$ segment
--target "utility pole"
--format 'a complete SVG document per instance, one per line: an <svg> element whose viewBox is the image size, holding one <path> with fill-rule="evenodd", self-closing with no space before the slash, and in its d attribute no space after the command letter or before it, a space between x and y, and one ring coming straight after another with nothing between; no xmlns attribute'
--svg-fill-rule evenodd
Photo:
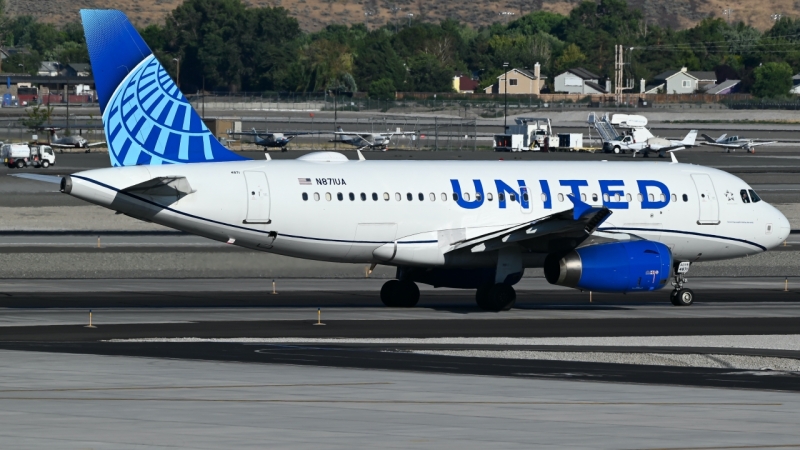
<svg viewBox="0 0 800 450"><path fill-rule="evenodd" d="M172 61L176 62L177 71L176 80L178 89L180 90L180 57L177 57L172 59L174 60Z"/></svg>
<svg viewBox="0 0 800 450"><path fill-rule="evenodd" d="M730 25L731 17L733 11L731 8L727 8L723 10L723 15L727 16L726 17L727 24Z"/></svg>
<svg viewBox="0 0 800 450"><path fill-rule="evenodd" d="M508 76L508 71L509 63L505 61L503 65L504 71L504 104L505 102L504 111L504 133L508 132L507 131L507 105L508 107L507 97L508 91L507 93L508 84L507 80Z"/></svg>
<svg viewBox="0 0 800 450"><path fill-rule="evenodd" d="M615 83L614 88L615 100L617 104L621 103L622 99L622 95L624 86L623 84L624 52L622 45L615 45Z"/></svg>

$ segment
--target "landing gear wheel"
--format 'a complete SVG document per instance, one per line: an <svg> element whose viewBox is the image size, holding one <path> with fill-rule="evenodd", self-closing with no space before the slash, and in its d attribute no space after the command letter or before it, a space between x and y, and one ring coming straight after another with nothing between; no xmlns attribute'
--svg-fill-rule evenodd
<svg viewBox="0 0 800 450"><path fill-rule="evenodd" d="M676 293L673 298L673 303L677 306L689 306L693 304L693 291L687 288L683 288L683 289L672 291Z"/></svg>
<svg viewBox="0 0 800 450"><path fill-rule="evenodd" d="M673 289L670 294L670 302L671 302L673 306L681 306L677 298L679 290L677 289Z"/></svg>
<svg viewBox="0 0 800 450"><path fill-rule="evenodd" d="M479 307L484 310L497 312L510 310L514 305L516 298L515 290L509 285L500 283L479 288L476 294L476 300Z"/></svg>
<svg viewBox="0 0 800 450"><path fill-rule="evenodd" d="M408 308L413 307L418 303L420 295L419 289L413 281L389 280L383 286L380 293L381 301L388 307L403 307Z"/></svg>

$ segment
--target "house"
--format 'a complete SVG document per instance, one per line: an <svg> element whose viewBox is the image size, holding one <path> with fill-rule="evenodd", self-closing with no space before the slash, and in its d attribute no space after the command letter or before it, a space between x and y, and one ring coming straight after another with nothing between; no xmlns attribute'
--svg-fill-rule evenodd
<svg viewBox="0 0 800 450"><path fill-rule="evenodd" d="M584 94L604 94L608 91L598 83L601 77L583 68L572 68L556 76L554 80L554 92L559 93Z"/></svg>
<svg viewBox="0 0 800 450"><path fill-rule="evenodd" d="M471 94L478 90L479 82L471 78L460 74L456 74L453 79L453 90L459 93L467 93Z"/></svg>
<svg viewBox="0 0 800 450"><path fill-rule="evenodd" d="M484 89L484 93L505 94L507 85L509 94L520 94L539 95L544 85L545 77L540 75L540 64L536 63L533 71L525 69L512 69L505 73L497 77L497 81L492 85Z"/></svg>
<svg viewBox="0 0 800 450"><path fill-rule="evenodd" d="M87 77L91 75L91 69L90 64L82 63L70 63L60 72L67 77Z"/></svg>
<svg viewBox="0 0 800 450"><path fill-rule="evenodd" d="M679 94L691 94L701 90L708 89L716 84L716 76L714 72L695 71L689 72L685 66L678 70L669 70L657 75L654 79L654 84L645 87L642 93L649 94L656 93Z"/></svg>
<svg viewBox="0 0 800 450"><path fill-rule="evenodd" d="M40 66L39 70L37 73L38 76L48 76L53 77L59 75L60 63L53 61L43 61Z"/></svg>
<svg viewBox="0 0 800 450"><path fill-rule="evenodd" d="M792 77L793 86L790 90L790 94L800 95L800 73L799 73Z"/></svg>

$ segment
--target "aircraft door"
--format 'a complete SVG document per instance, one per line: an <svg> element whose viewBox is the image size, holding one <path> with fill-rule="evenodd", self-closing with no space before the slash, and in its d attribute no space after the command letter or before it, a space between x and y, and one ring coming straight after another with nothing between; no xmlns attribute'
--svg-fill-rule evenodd
<svg viewBox="0 0 800 450"><path fill-rule="evenodd" d="M243 223L252 224L266 224L270 223L270 195L268 181L265 173L254 171L245 171L244 174L246 182L248 199L247 208L247 216Z"/></svg>
<svg viewBox="0 0 800 450"><path fill-rule="evenodd" d="M699 201L699 215L697 223L700 225L716 225L720 223L719 216L719 207L717 197L713 183L710 176L706 174L692 174L691 176L696 187Z"/></svg>

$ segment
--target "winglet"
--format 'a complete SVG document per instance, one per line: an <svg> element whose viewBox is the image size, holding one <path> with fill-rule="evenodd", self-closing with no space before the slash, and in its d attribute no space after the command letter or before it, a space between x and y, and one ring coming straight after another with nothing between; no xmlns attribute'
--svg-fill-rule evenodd
<svg viewBox="0 0 800 450"><path fill-rule="evenodd" d="M672 163L678 163L678 161L674 152L675 151L669 151L671 157Z"/></svg>
<svg viewBox="0 0 800 450"><path fill-rule="evenodd" d="M355 150L357 151L359 161L364 161L366 160L362 153L360 149Z"/></svg>

